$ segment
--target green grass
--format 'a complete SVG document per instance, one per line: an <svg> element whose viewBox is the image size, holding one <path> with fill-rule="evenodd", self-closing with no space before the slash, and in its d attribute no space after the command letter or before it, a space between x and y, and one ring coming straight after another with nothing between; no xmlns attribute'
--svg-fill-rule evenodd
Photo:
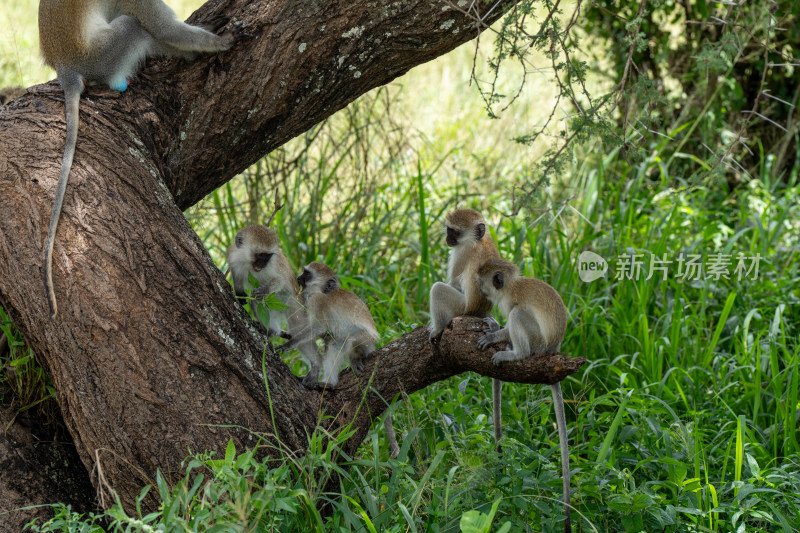
<svg viewBox="0 0 800 533"><path fill-rule="evenodd" d="M374 167L349 181L332 177L362 158L374 126L361 124L358 141L334 133L330 124L323 127L311 147L302 142L289 148L305 153L294 168L280 177L287 204L276 219L285 250L297 265L318 258L330 263L342 276L343 284L368 301L385 342L428 320L426 295L431 283L443 276L447 251L442 238L442 215L456 203L486 212L501 253L559 289L572 316L563 350L590 360L580 373L564 381L573 474L573 521L584 531L793 531L800 527L800 469L797 462L798 346L798 183L795 175L774 183L755 181L731 194L702 186L689 187L678 177L660 175L656 159L632 169L614 153L586 152L553 192L552 211L505 218L511 205L498 180L474 176L467 196L461 181L442 179L438 171L451 160L426 161L417 157L373 161ZM313 435L308 456L270 468L247 453L214 461L207 453L191 460L192 471L204 474L176 487L157 486L165 510L140 520L167 530L203 529L214 525L280 531L451 531L468 530L470 521L493 516L493 532L508 524L512 531L558 531L561 521L558 440L546 388L505 384L503 403L505 430L502 459L493 452L489 379L465 374L439 383L401 401L393 413L403 451L398 461L388 460L384 432L376 430L344 467L330 463L332 448L321 449L320 435ZM629 250L676 260L679 254L700 253L705 261L717 253L763 255L757 279L680 280L673 269L665 279L616 279L612 269ZM192 213L196 225L216 257L251 210L269 213L272 196L254 200L243 186L228 185ZM611 261L609 277L585 284L577 275L576 256L588 248ZM275 153L247 175L250 181L275 179L266 172ZM130 526L133 519L116 509L109 512L113 530ZM321 481L335 473L340 476L340 488L326 494ZM332 506L331 516L320 517L316 510L323 502ZM566 209L560 199L574 195Z"/></svg>

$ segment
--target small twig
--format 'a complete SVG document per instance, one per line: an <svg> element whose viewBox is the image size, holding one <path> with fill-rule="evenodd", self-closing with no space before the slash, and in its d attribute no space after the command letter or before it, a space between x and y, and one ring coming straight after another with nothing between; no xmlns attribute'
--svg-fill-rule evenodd
<svg viewBox="0 0 800 533"><path fill-rule="evenodd" d="M279 194L277 186L275 189L274 210L270 216L269 219L265 225L267 227L269 227L278 211L284 207L284 204L279 202Z"/></svg>

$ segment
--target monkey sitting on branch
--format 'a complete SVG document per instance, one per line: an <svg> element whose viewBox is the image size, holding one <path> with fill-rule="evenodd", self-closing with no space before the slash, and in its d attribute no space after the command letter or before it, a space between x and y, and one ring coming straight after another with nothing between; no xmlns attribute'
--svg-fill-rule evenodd
<svg viewBox="0 0 800 533"><path fill-rule="evenodd" d="M498 365L527 358L533 354L557 353L566 332L567 310L558 292L546 283L540 280L521 276L516 265L508 261L496 259L485 262L478 270L476 278L481 293L498 308L506 319L506 326L501 328L493 319L484 319L490 328L477 342L479 348L484 349L494 343L511 341L511 347L492 355L492 363ZM561 455L564 499L565 524L564 529L567 533L571 532L570 517L570 483L569 454L562 394L560 382L551 385L554 408L556 415Z"/></svg>
<svg viewBox="0 0 800 533"><path fill-rule="evenodd" d="M298 334L292 334L292 338L275 350L280 354L302 343L314 342L320 338L324 340L324 352L322 359L323 380L317 386L332 389L337 387L339 380L339 366L349 360L353 374L360 374L364 369L364 360L375 351L375 345L379 337L371 312L365 303L355 294L341 287L339 279L327 265L319 262L312 262L304 268L297 280L302 287L303 302L307 309L308 317L306 329ZM384 424L390 448L391 457L396 458L400 452L393 426L391 413L385 417Z"/></svg>
<svg viewBox="0 0 800 533"><path fill-rule="evenodd" d="M446 245L451 248L448 261L447 282L436 282L432 287L430 293L430 311L431 321L429 338L431 343L436 343L446 326L457 316L465 315L491 319L492 304L480 291L475 276L479 267L488 260L501 258L494 242L487 233L486 222L479 212L469 209L459 209L449 213L446 217ZM493 419L495 440L497 451L501 451L499 441L502 435L502 380L493 379L492 384Z"/></svg>
<svg viewBox="0 0 800 533"><path fill-rule="evenodd" d="M227 257L236 296L244 299L250 286L250 275L258 281L259 286L251 291L251 296L256 299L267 296L272 293L288 307L284 310L270 309L268 329L268 337L279 336L291 338L300 334L307 329L308 317L300 294L300 286L286 257L281 250L277 232L268 227L273 217L266 225L255 225L246 227L237 232L233 244L228 248ZM314 338L294 343L309 368L303 380L303 384L308 387L316 386L321 368L321 359ZM288 327L287 331L282 330L284 323Z"/></svg>

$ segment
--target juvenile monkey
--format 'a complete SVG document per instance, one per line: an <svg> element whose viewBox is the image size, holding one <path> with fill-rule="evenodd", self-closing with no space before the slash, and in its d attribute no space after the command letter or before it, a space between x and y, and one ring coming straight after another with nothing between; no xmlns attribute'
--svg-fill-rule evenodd
<svg viewBox="0 0 800 533"><path fill-rule="evenodd" d="M282 352L292 348L301 342L323 338L325 345L325 352L322 359L323 380L320 385L334 389L338 383L338 367L340 362L349 360L355 373L363 371L363 360L374 351L376 342L379 337L371 313L365 303L353 293L342 288L338 278L330 267L318 262L312 262L304 268L297 281L302 288L302 296L308 315L307 328L277 349Z"/></svg>
<svg viewBox="0 0 800 533"><path fill-rule="evenodd" d="M328 388L334 388L338 385L339 375L339 362L349 359L353 373L361 373L364 368L363 360L375 351L375 344L379 337L371 314L366 304L355 294L342 288L339 280L331 268L319 262L312 262L304 268L297 280L302 287L303 300L308 313L308 327L303 334L292 337L288 342L277 348L279 353L292 348L296 343L324 338L325 350L322 361L323 380L319 385ZM400 452L393 427L391 413L383 419L392 457L396 458Z"/></svg>
<svg viewBox="0 0 800 533"><path fill-rule="evenodd" d="M486 222L477 210L459 209L448 214L446 218L446 243L451 249L448 264L448 283L436 282L430 290L430 308L431 322L429 338L433 343L455 316L465 315L487 318L491 316L492 303L480 291L476 274L479 267L487 261L501 258L492 239L486 232ZM502 431L501 400L502 390L502 381L493 378L492 385L494 432L496 444L500 439Z"/></svg>
<svg viewBox="0 0 800 533"><path fill-rule="evenodd" d="M551 353L559 351L566 330L567 310L558 292L543 281L521 276L516 265L504 260L489 260L478 269L477 278L481 293L499 308L506 320L506 326L502 328L495 322L486 320L491 329L478 340L478 345L481 349L498 342L511 341L511 349L496 352L492 357L492 361L496 366L505 361L521 360L535 353ZM557 423L561 456L564 498L565 532L571 531L570 520L570 478L568 446L562 393L560 383L554 383L551 387Z"/></svg>
<svg viewBox="0 0 800 533"><path fill-rule="evenodd" d="M174 12L160 0L39 0L39 28L41 52L46 63L54 68L65 95L66 134L64 151L45 248L45 283L51 319L58 313L52 278L52 257L54 240L76 144L78 128L79 98L87 83L105 83L113 90L124 91L141 63L148 57L154 55L192 57L194 52L216 52L229 49L234 41L234 33L228 33L218 36L203 28L186 24L176 19Z"/></svg>
<svg viewBox="0 0 800 533"><path fill-rule="evenodd" d="M299 294L300 286L286 257L281 250L277 233L269 227L260 225L253 225L244 228L237 232L233 244L228 248L227 257L236 295L240 297L246 296L246 288L250 288L249 273L259 281L259 287L250 292L254 297L265 296L274 292L277 298L287 305L287 310L270 310L269 336L283 335L282 326L285 321L288 327L288 335L293 336L307 330L308 318ZM320 369L321 360L315 341L311 339L295 344L308 365L309 371L302 382L307 386L316 386Z"/></svg>

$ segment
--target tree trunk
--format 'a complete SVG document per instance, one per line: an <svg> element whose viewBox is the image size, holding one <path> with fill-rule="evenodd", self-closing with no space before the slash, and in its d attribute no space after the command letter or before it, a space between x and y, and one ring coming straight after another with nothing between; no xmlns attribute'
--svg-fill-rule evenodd
<svg viewBox="0 0 800 533"><path fill-rule="evenodd" d="M256 444L251 430L300 453L319 418L319 409L340 414L331 425L340 426L356 417L357 436L347 444L351 453L369 429L370 417L383 412L384 404L367 394L366 409L356 409L364 395L351 376L344 378L338 391L308 391L268 347L181 212L263 156L368 91L476 36L484 28L442 2L343 0L317 2L232 0L208 2L192 20L197 23L219 11L244 24L253 38L239 43L229 52L191 62L153 60L125 94L93 86L81 100L78 146L55 243L54 283L60 309L56 321L49 320L42 278L43 248L64 141L63 93L55 82L30 88L25 96L0 109L0 301L52 378L64 418L83 463L102 492L113 487L130 510L143 483L153 483L157 468L170 480L179 475L180 463L190 451L222 450L231 438L239 449ZM532 372L533 360L495 367L470 344L457 348L453 333L446 333L436 357L418 330L380 350L372 386L388 398L401 389L409 393L454 373L472 369L507 381L550 382L578 369L581 360L548 359L545 375ZM509 0L496 5L484 22L489 24L515 3ZM474 339L479 333L462 331L458 339Z"/></svg>
<svg viewBox="0 0 800 533"><path fill-rule="evenodd" d="M39 523L52 517L52 509L48 507L22 508L60 502L70 505L75 512L91 511L94 494L87 472L80 462L74 444L62 424L42 420L34 410L19 414L8 405L1 405L0 410L0 533L19 533L24 525L38 517ZM0 395L4 396L5 391L0 388Z"/></svg>

